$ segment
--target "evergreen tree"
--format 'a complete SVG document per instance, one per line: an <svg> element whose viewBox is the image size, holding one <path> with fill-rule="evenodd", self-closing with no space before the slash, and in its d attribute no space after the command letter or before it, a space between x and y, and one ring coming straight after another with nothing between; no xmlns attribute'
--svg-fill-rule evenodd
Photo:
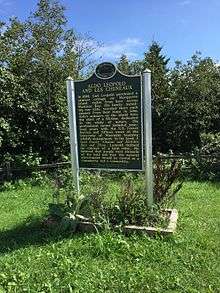
<svg viewBox="0 0 220 293"><path fill-rule="evenodd" d="M143 64L143 60L134 60L136 61L132 61L130 65L130 71L132 75L137 75L141 73L141 71L142 73L144 69Z"/></svg>
<svg viewBox="0 0 220 293"><path fill-rule="evenodd" d="M123 54L120 59L118 63L117 64L118 69L123 73L129 75L136 75L140 74L143 70L143 61L141 60L129 61L128 57L124 54Z"/></svg>
<svg viewBox="0 0 220 293"><path fill-rule="evenodd" d="M130 73L130 63L126 55L124 53L120 58L118 64L117 62L117 67L119 70L120 71L125 74L129 75Z"/></svg>
<svg viewBox="0 0 220 293"><path fill-rule="evenodd" d="M168 74L169 70L167 67L168 63L170 59L163 55L162 54L162 48L158 43L154 41L150 46L148 52L146 52L144 57L143 64L143 69L147 68L151 70L152 80L152 94L156 108L156 111L160 111L166 99L170 98L169 83Z"/></svg>
<svg viewBox="0 0 220 293"><path fill-rule="evenodd" d="M166 56L162 55L162 48L157 42L153 42L150 46L148 52L145 53L143 61L143 69L147 68L151 70L152 84L152 103L153 109L152 113L153 125L153 149L154 153L159 152L166 152L170 149L167 143L167 137L169 130L167 127L167 115L166 106L169 105L170 95L170 90L168 74L169 71L167 67L169 60Z"/></svg>

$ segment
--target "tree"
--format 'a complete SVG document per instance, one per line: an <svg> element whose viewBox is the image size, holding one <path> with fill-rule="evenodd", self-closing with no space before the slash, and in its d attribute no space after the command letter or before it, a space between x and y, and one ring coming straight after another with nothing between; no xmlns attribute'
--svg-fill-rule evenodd
<svg viewBox="0 0 220 293"><path fill-rule="evenodd" d="M20 85L21 80L13 74L7 69L0 67L0 104L1 108L0 125L0 161L4 162L6 156L10 156L12 154L22 152L23 146L23 139L26 134L26 130L21 122L24 114L24 109L26 110L30 106L27 97L27 93L24 88Z"/></svg>
<svg viewBox="0 0 220 293"><path fill-rule="evenodd" d="M145 52L143 59L130 62L127 58L126 55L122 55L118 65L119 70L127 74L139 74L143 72L147 68L151 70L152 82L152 99L153 109L152 113L153 119L153 152L166 152L169 150L169 146L167 142L167 137L168 133L167 122L168 117L167 116L166 106L170 102L171 96L169 78L169 70L167 66L169 61L169 60L166 56L162 55L162 47L156 42L152 42L147 52Z"/></svg>
<svg viewBox="0 0 220 293"><path fill-rule="evenodd" d="M5 30L1 32L0 39L0 66L8 68L15 74L19 75L23 75L29 60L30 60L30 53L29 55L30 49L27 43L28 36L27 31L25 24L20 21L16 18L11 18L8 25L2 24Z"/></svg>
<svg viewBox="0 0 220 293"><path fill-rule="evenodd" d="M83 51L79 52L75 49L79 43L76 35L72 29L67 29L67 22L64 13L64 8L58 1L52 0L39 0L36 11L23 23L16 18L12 18L0 36L0 66L7 69L19 82L19 87L26 92L26 98L28 101L28 107L21 105L19 110L15 107L15 114L19 115L19 121L15 121L23 131L23 135L19 136L21 141L22 150L18 148L13 150L15 154L20 152L24 153L28 153L31 147L34 153L38 153L44 160L44 162L58 160L64 154L69 154L69 141L67 111L65 80L69 75L75 79L80 77L81 72L88 64L85 57L89 49L89 42L86 43L86 47ZM11 99L17 99L13 95Z"/></svg>
<svg viewBox="0 0 220 293"><path fill-rule="evenodd" d="M162 47L158 43L154 41L150 46L148 51L144 54L144 58L142 62L143 69L151 69L152 87L152 104L153 108L152 112L153 126L153 152L167 152L169 149L167 142L167 136L168 130L166 120L167 122L167 116L166 105L168 104L171 97L170 91L169 78L168 74L169 70L167 67L169 60L166 56L162 55Z"/></svg>
<svg viewBox="0 0 220 293"><path fill-rule="evenodd" d="M171 76L171 81L172 99L166 111L170 113L167 122L169 129L169 144L172 145L175 151L190 152L195 147L201 145L201 134L210 132L215 133L220 131L220 129L218 125L220 117L220 72L218 68L211 58L201 58L201 54L197 53L185 64L178 62L172 71Z"/></svg>
<svg viewBox="0 0 220 293"><path fill-rule="evenodd" d="M130 63L126 55L125 54L121 54L123 55L120 58L118 64L117 62L117 67L119 70L120 71L125 74L129 75L130 73Z"/></svg>
<svg viewBox="0 0 220 293"><path fill-rule="evenodd" d="M117 62L117 65L118 69L123 73L129 75L136 75L140 74L143 70L143 61L141 60L129 61L128 57L124 54L120 57L118 64Z"/></svg>
<svg viewBox="0 0 220 293"><path fill-rule="evenodd" d="M68 128L66 104L65 84L64 82L67 76L71 74L74 78L76 68L74 56L71 50L64 50L67 45L73 40L74 36L70 31L65 30L66 20L64 14L64 8L57 1L47 0L40 0L37 9L27 22L22 23L16 19L12 19L10 24L4 33L2 37L1 55L5 61L1 65L7 67L13 75L19 77L19 83L28 94L29 108L22 107L22 114L20 113L19 123L25 135L22 137L23 151L25 154L31 148L47 161L49 161L59 157L62 153L67 151L68 145ZM65 61L70 61L68 54L72 57L71 65Z"/></svg>
<svg viewBox="0 0 220 293"><path fill-rule="evenodd" d="M143 60L134 60L136 61L132 61L130 64L130 71L132 75L137 75L141 73L145 68L143 66Z"/></svg>
<svg viewBox="0 0 220 293"><path fill-rule="evenodd" d="M158 114L166 99L170 97L169 85L169 81L168 74L169 70L167 67L168 63L170 59L168 58L164 55L162 55L162 49L163 49L158 43L154 41L150 46L148 51L145 54L143 61L143 69L147 68L151 70L152 80L152 93L157 113L158 111Z"/></svg>

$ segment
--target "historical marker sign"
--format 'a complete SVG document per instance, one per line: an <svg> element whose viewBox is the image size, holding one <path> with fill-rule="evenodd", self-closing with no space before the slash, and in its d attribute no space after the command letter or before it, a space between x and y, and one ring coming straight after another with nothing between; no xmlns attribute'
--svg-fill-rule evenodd
<svg viewBox="0 0 220 293"><path fill-rule="evenodd" d="M113 64L106 62L97 66L95 73L89 79L82 81L74 81L70 76L67 80L67 89L71 155L71 160L73 179L73 184L76 188L76 192L80 193L79 178L80 168L91 169L124 170L145 170L145 184L148 206L152 208L153 202L153 178L152 155L152 131L151 98L151 72L147 69L139 76L127 76L119 72ZM143 140L144 142L144 160L143 157ZM142 94L144 100L142 105Z"/></svg>
<svg viewBox="0 0 220 293"><path fill-rule="evenodd" d="M99 65L96 69L95 73L87 80L74 82L75 94L76 115L79 167L87 169L143 170L143 146L142 113L141 76L125 76L118 71L113 64L105 62Z"/></svg>

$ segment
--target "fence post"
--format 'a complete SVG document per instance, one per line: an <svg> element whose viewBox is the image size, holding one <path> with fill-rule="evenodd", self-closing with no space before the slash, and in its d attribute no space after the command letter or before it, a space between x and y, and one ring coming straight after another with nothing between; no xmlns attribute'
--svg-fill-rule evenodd
<svg viewBox="0 0 220 293"><path fill-rule="evenodd" d="M11 180L12 176L11 171L11 167L10 162L6 162L6 180L9 181Z"/></svg>

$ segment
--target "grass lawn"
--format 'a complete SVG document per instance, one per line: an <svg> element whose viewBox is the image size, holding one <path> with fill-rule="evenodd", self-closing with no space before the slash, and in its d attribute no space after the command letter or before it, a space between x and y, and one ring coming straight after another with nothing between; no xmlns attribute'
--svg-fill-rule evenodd
<svg viewBox="0 0 220 293"><path fill-rule="evenodd" d="M28 185L0 193L0 292L151 292L220 292L220 184L206 182L202 183L196 182L186 182L178 195L176 204L179 211L179 216L177 232L175 236L170 238L152 238L145 236L138 236L126 237L120 234L107 232L99 234L69 235L61 236L49 234L37 224L36 218L41 218L47 209L47 203L51 200L50 187L32 187Z"/></svg>

